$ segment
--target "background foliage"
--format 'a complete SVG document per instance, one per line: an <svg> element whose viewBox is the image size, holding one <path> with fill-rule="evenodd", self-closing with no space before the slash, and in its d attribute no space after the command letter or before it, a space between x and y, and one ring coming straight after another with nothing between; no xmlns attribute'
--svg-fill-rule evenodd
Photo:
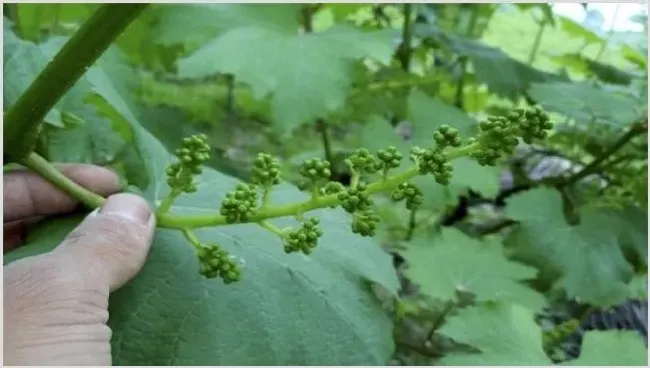
<svg viewBox="0 0 650 368"><path fill-rule="evenodd" d="M231 286L200 277L193 251L176 231L160 229L143 273L111 297L114 364L181 365L415 365L419 364L464 365L645 365L647 335L647 40L644 35L606 34L554 13L547 4L403 4L399 5L333 4L290 5L182 4L150 6L47 115L37 151L51 161L94 163L114 167L131 189L156 204L166 195L164 169L183 135L207 133L212 150L211 168L202 175L197 194L184 197L172 208L177 214L213 211L236 182L246 180L252 159L259 150L277 155L283 160L285 182L273 199L283 204L307 197L296 188L297 167L304 158L321 157L333 163L333 178L347 185L350 177L341 158L362 146L375 150L392 144L406 154L412 145L427 145L438 126L449 123L467 139L484 117L537 103L551 113L555 126L552 136L540 146L521 145L516 157L495 167L484 167L469 159L454 160L455 174L447 187L426 178L417 178L426 200L422 209L411 212L380 197L375 204L382 218L379 235L371 239L351 234L345 211L317 210L325 235L313 255L284 255L280 242L251 224L201 230L200 237L221 243L245 265L245 279ZM11 106L70 36L99 5L93 4L8 4L4 7L4 110ZM52 249L79 220L78 215L44 221L29 237L27 246L5 255L5 262ZM293 222L284 219L275 222L279 227Z"/></svg>

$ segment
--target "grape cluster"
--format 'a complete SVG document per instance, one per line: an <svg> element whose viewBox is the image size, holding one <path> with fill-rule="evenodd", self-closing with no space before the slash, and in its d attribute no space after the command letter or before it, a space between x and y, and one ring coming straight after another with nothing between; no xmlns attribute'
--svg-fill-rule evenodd
<svg viewBox="0 0 650 368"><path fill-rule="evenodd" d="M367 192L367 185L364 183L360 183L354 188L349 188L347 191L338 193L338 198L341 202L341 206L349 213L353 213L357 211L362 211L367 209L372 206L373 202L370 196Z"/></svg>
<svg viewBox="0 0 650 368"><path fill-rule="evenodd" d="M225 216L227 223L231 224L239 222L243 222L247 221L249 217L255 213L257 205L257 198L258 194L256 185L241 183L236 186L234 190L226 194L226 198L222 201L220 211L221 215Z"/></svg>
<svg viewBox="0 0 650 368"><path fill-rule="evenodd" d="M419 173L422 175L432 174L437 182L443 185L447 185L451 178L453 171L453 167L443 152L436 149L425 149L414 147L411 151L411 156L418 166Z"/></svg>
<svg viewBox="0 0 650 368"><path fill-rule="evenodd" d="M319 222L318 218L312 217L302 223L301 227L297 230L286 233L284 240L284 250L286 253L299 252L306 254L310 254L317 244L318 239L324 234L319 226Z"/></svg>
<svg viewBox="0 0 650 368"><path fill-rule="evenodd" d="M385 170L394 168L398 168L404 156L399 152L395 146L390 146L385 149L380 149L377 153L377 158L381 161L383 169Z"/></svg>
<svg viewBox="0 0 650 368"><path fill-rule="evenodd" d="M537 139L543 139L547 137L547 130L551 129L552 125L547 114L537 107L530 110L520 109L516 109L512 111L505 116L493 116L479 123L479 133L477 137L470 139L470 143L478 143L479 149L474 152L470 155L480 164L486 166L495 166L498 160L507 155L512 155L519 142L519 138L530 144Z"/></svg>
<svg viewBox="0 0 650 368"><path fill-rule="evenodd" d="M267 188L279 184L280 180L280 164L278 159L271 155L266 153L259 153L253 162L252 174L251 179L251 183Z"/></svg>
<svg viewBox="0 0 650 368"><path fill-rule="evenodd" d="M364 211L359 211L354 213L352 222L351 227L352 232L364 236L374 236L378 225L380 221L380 217L376 214L368 209Z"/></svg>
<svg viewBox="0 0 650 368"><path fill-rule="evenodd" d="M227 251L215 244L210 245L200 245L197 251L197 256L199 260L199 273L207 278L214 278L219 277L223 279L224 283L229 284L241 280L241 272L238 265L233 261Z"/></svg>
<svg viewBox="0 0 650 368"><path fill-rule="evenodd" d="M391 198L395 201L399 201L406 200L406 208L409 210L416 210L423 202L423 193L418 187L411 183L407 182L400 184L396 189L391 192Z"/></svg>
<svg viewBox="0 0 650 368"><path fill-rule="evenodd" d="M370 174L375 173L382 168L382 164L377 159L367 148L361 148L356 150L353 154L349 156L346 162L350 169L358 173L366 173Z"/></svg>
<svg viewBox="0 0 650 368"><path fill-rule="evenodd" d="M197 191L196 187L195 176L202 173L202 165L210 158L210 148L207 142L207 136L204 134L198 134L183 139L181 148L176 150L175 154L179 161L170 165L166 170L167 182L170 187L181 192L192 193Z"/></svg>
<svg viewBox="0 0 650 368"><path fill-rule="evenodd" d="M441 150L447 147L460 147L462 143L460 137L458 130L448 125L445 124L440 126L434 134L434 139L436 143L439 150Z"/></svg>
<svg viewBox="0 0 650 368"><path fill-rule="evenodd" d="M548 134L548 130L552 129L553 125L550 121L550 117L542 109L536 106L534 108L526 110L527 109L516 109L512 111L507 115L507 119L518 127L520 136L525 143L530 144L537 140L547 139Z"/></svg>
<svg viewBox="0 0 650 368"><path fill-rule="evenodd" d="M329 161L321 159L308 159L303 162L300 169L300 175L308 179L313 182L316 182L322 179L328 179L331 175L331 165Z"/></svg>

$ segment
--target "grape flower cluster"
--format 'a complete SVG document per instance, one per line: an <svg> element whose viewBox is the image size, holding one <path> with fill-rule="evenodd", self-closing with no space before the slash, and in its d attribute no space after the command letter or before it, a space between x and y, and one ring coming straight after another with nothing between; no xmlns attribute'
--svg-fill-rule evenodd
<svg viewBox="0 0 650 368"><path fill-rule="evenodd" d="M411 179L417 176L432 176L439 184L448 185L454 172L451 160L465 156L473 158L481 165L494 165L502 158L513 153L520 139L528 143L538 139L544 139L552 126L547 115L540 109L536 107L531 109L515 109L504 116L491 117L478 124L478 134L464 142L458 129L448 125L442 125L434 132L430 147L413 147L410 152L410 159L415 165L391 176L390 171L402 168L404 155L393 145L373 152L366 148L358 148L345 161L351 173L351 180L348 186L330 180L332 164L326 160L316 158L305 160L298 170L307 186L311 188L311 198L294 204L274 206L270 202L269 192L281 182L280 160L266 153L259 153L253 161L250 183L238 183L233 190L227 193L221 203L219 214L214 220L215 226L222 224L256 223L281 237L284 252L311 254L324 234L317 217L303 218L303 213L320 208L335 208L339 206L351 216L350 230L362 236L372 236L376 234L380 218L373 210L374 205L372 195L384 192L395 202L403 202L407 210L414 211L424 203L424 194ZM183 146L175 152L179 160L167 168L168 183L175 193L196 191L196 176L202 173L201 167L209 157L209 147L205 135L197 135L183 139ZM226 284L241 279L241 271L226 250L216 245L200 245L190 235L189 240L196 246L200 267L200 273L206 277L220 277ZM293 216L301 222L298 228L278 229L265 220L285 216Z"/></svg>

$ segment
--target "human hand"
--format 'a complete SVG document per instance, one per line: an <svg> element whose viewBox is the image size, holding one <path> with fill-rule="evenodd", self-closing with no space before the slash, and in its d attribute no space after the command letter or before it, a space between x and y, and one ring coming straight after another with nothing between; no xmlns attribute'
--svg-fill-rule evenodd
<svg viewBox="0 0 650 368"><path fill-rule="evenodd" d="M109 293L120 287L134 276L141 269L151 244L156 221L146 201L132 194L114 194L108 198L102 208L90 214L67 237L60 245L51 252L18 260L4 267L4 365L83 365L106 366L112 364L110 347L111 329L107 326ZM37 175L24 171L4 173L3 205L4 223L4 252L20 245L29 226L43 217L73 211L79 204ZM119 190L118 177L108 170L93 165L61 165L60 169L67 176L82 186L104 196L113 194Z"/></svg>

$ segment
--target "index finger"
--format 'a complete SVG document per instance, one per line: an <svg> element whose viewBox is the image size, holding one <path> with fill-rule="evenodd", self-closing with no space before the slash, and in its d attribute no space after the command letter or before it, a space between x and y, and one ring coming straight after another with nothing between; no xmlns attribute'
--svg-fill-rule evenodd
<svg viewBox="0 0 650 368"><path fill-rule="evenodd" d="M4 222L16 221L35 216L42 216L58 214L72 211L78 206L79 202L57 188L35 173L23 169L3 173L3 210ZM120 190L119 177L109 170L98 166L86 164L60 164L55 166L66 176L81 186L103 196L114 194Z"/></svg>

